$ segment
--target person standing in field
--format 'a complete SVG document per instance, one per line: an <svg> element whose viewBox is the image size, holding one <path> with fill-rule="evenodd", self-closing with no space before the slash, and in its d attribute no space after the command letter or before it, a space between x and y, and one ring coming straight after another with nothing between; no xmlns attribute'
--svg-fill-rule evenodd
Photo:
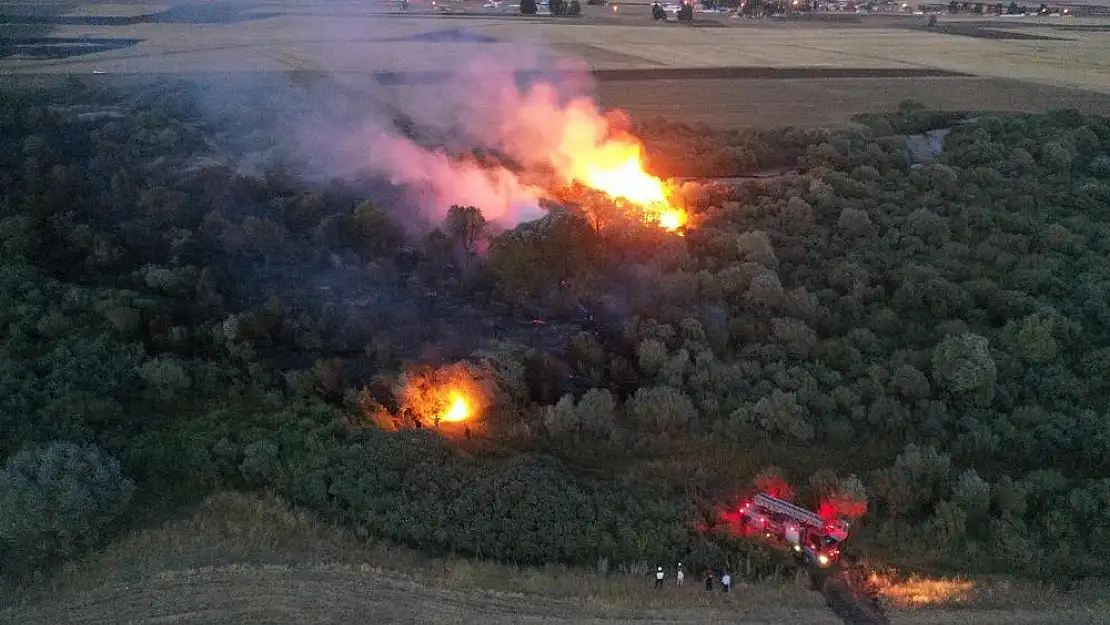
<svg viewBox="0 0 1110 625"><path fill-rule="evenodd" d="M727 593L730 589L731 585L731 575L726 571L723 575L721 580L722 584L722 591Z"/></svg>
<svg viewBox="0 0 1110 625"><path fill-rule="evenodd" d="M712 570L707 570L705 577L705 585L706 591L713 591L713 575Z"/></svg>
<svg viewBox="0 0 1110 625"><path fill-rule="evenodd" d="M663 572L663 567L659 566L657 570L656 575L655 588L657 589L662 588L663 582L665 575L664 570Z"/></svg>
<svg viewBox="0 0 1110 625"><path fill-rule="evenodd" d="M682 587L684 583L684 579L685 575L680 563L676 574L677 586Z"/></svg>

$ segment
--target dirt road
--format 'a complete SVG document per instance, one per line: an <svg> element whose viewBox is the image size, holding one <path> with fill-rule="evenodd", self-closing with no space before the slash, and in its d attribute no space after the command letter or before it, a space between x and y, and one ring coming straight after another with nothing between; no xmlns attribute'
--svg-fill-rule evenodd
<svg viewBox="0 0 1110 625"><path fill-rule="evenodd" d="M260 567L230 567L163 573L151 579L107 585L90 592L65 596L0 613L0 622L35 624L195 623L240 625L244 623L284 623L297 624L358 623L523 624L546 623L604 624L731 623L785 623L835 624L841 621L826 610L815 593L795 606L783 606L771 611L745 609L741 592L730 598L714 593L717 606L693 609L669 609L664 607L620 608L585 600L562 600L522 593L452 589L412 580L398 580L378 572L351 567L318 568ZM648 604L658 604L661 598L649 598Z"/></svg>
<svg viewBox="0 0 1110 625"><path fill-rule="evenodd" d="M690 596L707 604L702 607L685 606L672 609L665 604L678 592L674 587L655 595L645 583L642 607L622 607L586 596L576 599L556 599L529 593L453 588L395 576L365 567L339 567L231 566L162 573L147 579L106 584L92 591L63 593L18 607L0 609L0 623L109 625L129 623L222 624L310 624L351 623L524 624L567 623L581 625L657 625L679 623L732 623L746 625L779 623L834 624L864 621L839 619L827 609L820 595L798 586L795 593L779 595L777 606L764 588L741 588L727 597L717 592L703 598L698 590L688 587ZM894 614L889 622L910 624L979 623L988 625L1048 623L1070 624L1110 622L1106 615L1092 611L968 610L924 610Z"/></svg>

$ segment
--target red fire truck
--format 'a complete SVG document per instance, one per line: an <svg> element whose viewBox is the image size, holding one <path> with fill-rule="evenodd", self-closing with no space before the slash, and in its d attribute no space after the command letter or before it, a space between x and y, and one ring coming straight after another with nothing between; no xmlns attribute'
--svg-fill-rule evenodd
<svg viewBox="0 0 1110 625"><path fill-rule="evenodd" d="M800 506L761 492L752 499L741 504L739 513L753 533L761 533L764 538L789 547L801 554L806 562L823 568L833 565L839 560L842 543L848 538L849 526L847 520L839 519L827 521L817 514Z"/></svg>

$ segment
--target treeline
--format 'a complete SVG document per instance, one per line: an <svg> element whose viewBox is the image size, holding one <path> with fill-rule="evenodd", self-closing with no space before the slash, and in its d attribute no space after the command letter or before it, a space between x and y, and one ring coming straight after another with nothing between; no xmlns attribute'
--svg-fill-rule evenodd
<svg viewBox="0 0 1110 625"><path fill-rule="evenodd" d="M455 207L444 225L416 238L351 184L308 186L275 169L259 179L204 160L219 129L206 126L186 86L125 93L93 91L75 84L60 92L0 95L0 315L6 329L0 354L0 546L6 571L29 571L97 543L134 512L232 487L267 489L365 533L425 548L526 563L557 561L628 568L662 559L717 564L730 558L756 577L782 563L762 548L695 531L758 476L781 475L808 506L830 499L869 505L854 534L858 546L900 562L1054 577L1106 574L1110 550L1110 424L1106 413L1110 360L1110 227L1100 209L1110 200L1110 123L1076 113L965 119L912 107L866 118L868 129L723 133L663 123L644 128L654 168L669 175L722 176L790 164L798 173L738 187L690 184L679 190L695 220L684 238L632 223L617 206L580 191L567 191L566 207L508 232L493 233L473 207ZM487 441L448 443L427 432L382 433L371 425L375 411L396 406L389 392L418 327L447 314L442 297L480 311L488 319L535 316L534 332L559 322L572 329L553 347L501 341L471 353L466 366L497 390ZM332 271L375 287L365 306L392 301L393 312L345 306L308 278ZM903 134L953 122L942 156L914 164ZM300 282L302 301L266 297L267 290Z"/></svg>
<svg viewBox="0 0 1110 625"><path fill-rule="evenodd" d="M1110 501L1106 500L1110 440L1104 363L1110 341L1107 299L1110 228L1100 208L1110 197L1110 123L1070 111L1038 116L984 117L951 126L943 155L928 163L913 163L901 130L920 132L942 117L908 104L896 113L868 118L871 130L814 133L797 161L798 175L730 190L703 188L687 197L700 204L699 222L678 251L661 245L646 263L627 256L612 260L624 277L598 289L619 294L632 316L618 341L601 349L577 344L578 372L596 379L598 388L634 388L614 416L598 417L596 396L574 416L568 399L554 408L553 419L588 426L587 440L605 440L606 423L624 424L639 435L734 440L742 456L764 458L752 445L784 446L773 463L787 465L796 479L820 465L860 472L873 504L856 537L908 562L1053 576L1098 573L1108 552L1094 545L1110 528ZM705 132L677 130L667 143L697 151ZM602 260L614 249L604 230L595 233ZM891 444L906 446L889 467ZM805 446L797 457L785 454L789 444ZM703 175L722 175L711 161ZM554 241L531 249L562 248ZM642 290L613 288L631 282Z"/></svg>

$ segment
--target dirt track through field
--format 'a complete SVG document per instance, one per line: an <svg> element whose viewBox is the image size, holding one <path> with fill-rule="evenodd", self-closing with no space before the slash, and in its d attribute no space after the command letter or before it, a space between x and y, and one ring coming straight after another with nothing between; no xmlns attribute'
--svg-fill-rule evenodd
<svg viewBox="0 0 1110 625"><path fill-rule="evenodd" d="M464 559L432 559L410 550L386 545L370 545L343 530L322 525L304 512L290 511L278 500L236 493L223 493L207 498L191 516L129 533L41 583L20 589L0 585L0 623L26 625L114 625L150 623L254 625L260 623L301 625L423 623L503 625L561 623L588 625L704 623L837 625L842 622L833 611L855 624L861 614L833 595L831 606L802 579L774 584L739 583L731 592L707 592L697 582L678 587L671 577L662 589L654 589L648 576L605 574L562 567L520 568ZM893 624L1006 625L1110 623L1110 615L1098 595L1085 600L1042 591L1032 600L1026 589L996 587L985 596L923 609L886 610Z"/></svg>
<svg viewBox="0 0 1110 625"><path fill-rule="evenodd" d="M817 601L800 608L775 610L775 614L748 613L740 600L715 594L721 609L618 609L581 601L559 600L533 595L472 590L455 590L410 581L394 580L376 573L349 568L232 567L165 573L139 583L115 584L76 596L68 596L26 608L0 612L0 622L36 624L41 623L100 624L123 623L233 624L280 623L302 624L353 623L480 623L493 625L527 623L623 624L714 623L792 623L833 624L840 622Z"/></svg>
<svg viewBox="0 0 1110 625"><path fill-rule="evenodd" d="M600 82L635 82L756 79L771 80L793 80L867 78L876 79L891 78L957 77L966 76L955 72L928 68L907 68L793 67L786 68L744 66L740 67L614 69L594 70L592 76ZM386 85L437 85L452 79L452 72L378 72L373 75L375 82ZM540 79L550 81L558 78L558 74L550 71L514 72L517 79L523 81Z"/></svg>
<svg viewBox="0 0 1110 625"><path fill-rule="evenodd" d="M655 592L645 583L643 599L629 608L591 597L556 599L537 594L439 586L437 582L398 578L367 567L337 566L318 567L232 566L163 572L144 579L105 583L91 590L66 589L19 607L0 608L0 623L90 625L149 623L232 625L277 624L303 625L364 623L385 624L417 623L494 625L564 623L575 625L659 625L681 623L789 624L828 625L886 621L860 620L858 611L839 609L846 619L836 618L819 595L800 586L776 594L782 604L770 603L767 590L740 588L729 594L705 594L694 585ZM986 610L968 608L951 610L933 609L893 614L889 622L911 625L940 624L1028 625L1039 623L1066 625L1109 623L1108 615L1092 610ZM674 603L682 607L668 607L676 593L687 594ZM702 607L690 607L698 600L705 602Z"/></svg>

